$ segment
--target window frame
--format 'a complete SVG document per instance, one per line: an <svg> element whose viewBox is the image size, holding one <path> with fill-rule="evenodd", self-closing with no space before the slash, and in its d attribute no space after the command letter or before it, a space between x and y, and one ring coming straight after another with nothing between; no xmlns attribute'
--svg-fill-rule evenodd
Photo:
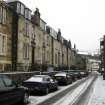
<svg viewBox="0 0 105 105"><path fill-rule="evenodd" d="M23 48L24 49L23 52L24 59L29 59L29 51L30 47L29 44L24 43Z"/></svg>
<svg viewBox="0 0 105 105"><path fill-rule="evenodd" d="M17 5L17 13L21 13L21 3L18 2Z"/></svg>
<svg viewBox="0 0 105 105"><path fill-rule="evenodd" d="M25 13L25 6L22 4L20 4L21 10L20 11L21 15L23 15L24 17Z"/></svg>
<svg viewBox="0 0 105 105"><path fill-rule="evenodd" d="M2 6L0 6L0 12L1 16L0 20L0 24L4 24L4 26L7 22L7 11L6 7Z"/></svg>
<svg viewBox="0 0 105 105"><path fill-rule="evenodd" d="M30 33L30 25L28 20L25 20L25 34L28 38L30 35L29 36Z"/></svg>
<svg viewBox="0 0 105 105"><path fill-rule="evenodd" d="M7 50L7 35L2 33L0 33L0 36L2 39L0 39L1 40L1 43L2 45L0 46L2 48L0 49L0 55L6 55L6 50ZM6 39L3 41L3 36ZM3 46L4 46L4 49ZM1 50L1 49L3 49ZM3 50L5 50L3 51ZM4 42L4 43L3 43Z"/></svg>

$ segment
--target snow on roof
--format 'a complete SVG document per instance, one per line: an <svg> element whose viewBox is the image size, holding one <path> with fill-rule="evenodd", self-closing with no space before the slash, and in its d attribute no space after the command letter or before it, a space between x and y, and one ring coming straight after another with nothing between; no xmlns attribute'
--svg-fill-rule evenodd
<svg viewBox="0 0 105 105"><path fill-rule="evenodd" d="M60 73L58 73L54 76L66 76L66 73L64 72Z"/></svg>
<svg viewBox="0 0 105 105"><path fill-rule="evenodd" d="M42 82L43 80L43 78L41 77L32 77L27 80L25 81L28 82Z"/></svg>
<svg viewBox="0 0 105 105"><path fill-rule="evenodd" d="M31 82L42 82L44 77L51 77L47 75L35 75L33 76L27 80L25 81L28 82L26 81Z"/></svg>
<svg viewBox="0 0 105 105"><path fill-rule="evenodd" d="M47 75L34 75L34 77L50 77Z"/></svg>

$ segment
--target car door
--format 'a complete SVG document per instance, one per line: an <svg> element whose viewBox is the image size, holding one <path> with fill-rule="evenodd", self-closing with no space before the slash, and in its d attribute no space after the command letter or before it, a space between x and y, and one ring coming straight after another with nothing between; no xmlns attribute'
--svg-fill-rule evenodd
<svg viewBox="0 0 105 105"><path fill-rule="evenodd" d="M4 92L4 97L7 97L4 99L10 103L15 103L19 101L20 99L19 100L20 96L19 98L20 95L18 89L11 79L7 78L9 77L6 77L2 78L5 85ZM10 104L5 104L8 105Z"/></svg>

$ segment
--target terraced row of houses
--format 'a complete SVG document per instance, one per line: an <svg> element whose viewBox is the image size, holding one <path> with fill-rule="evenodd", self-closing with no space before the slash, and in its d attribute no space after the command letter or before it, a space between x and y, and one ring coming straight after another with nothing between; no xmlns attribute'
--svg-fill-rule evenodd
<svg viewBox="0 0 105 105"><path fill-rule="evenodd" d="M34 13L32 15L32 11L21 2L16 0L8 0L7 2L3 1L0 1L0 70L4 72L5 71L25 71L40 70L44 70L44 71L51 67L52 67L57 70L62 69L68 69L72 68L84 67L83 60L84 59L79 56L79 60L83 63L78 63L79 66L77 67L76 64L76 60L78 57L78 53L77 55L75 44L73 48L70 40L69 41L62 37L61 30L56 31L51 27L49 26L41 19L39 10L37 7Z"/></svg>

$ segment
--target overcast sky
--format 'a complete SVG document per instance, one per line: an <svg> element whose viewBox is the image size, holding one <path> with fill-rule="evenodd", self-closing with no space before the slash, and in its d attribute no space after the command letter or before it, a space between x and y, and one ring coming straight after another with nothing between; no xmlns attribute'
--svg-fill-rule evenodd
<svg viewBox="0 0 105 105"><path fill-rule="evenodd" d="M99 49L99 43L100 39L105 33L105 0L19 0L21 1L28 6L31 10L35 10L36 7L39 8L41 15L41 17L45 22L56 30L59 28L60 28L62 32L62 36L69 40L70 39L73 45L75 42L77 49L78 49L82 51L88 51L93 52Z"/></svg>

